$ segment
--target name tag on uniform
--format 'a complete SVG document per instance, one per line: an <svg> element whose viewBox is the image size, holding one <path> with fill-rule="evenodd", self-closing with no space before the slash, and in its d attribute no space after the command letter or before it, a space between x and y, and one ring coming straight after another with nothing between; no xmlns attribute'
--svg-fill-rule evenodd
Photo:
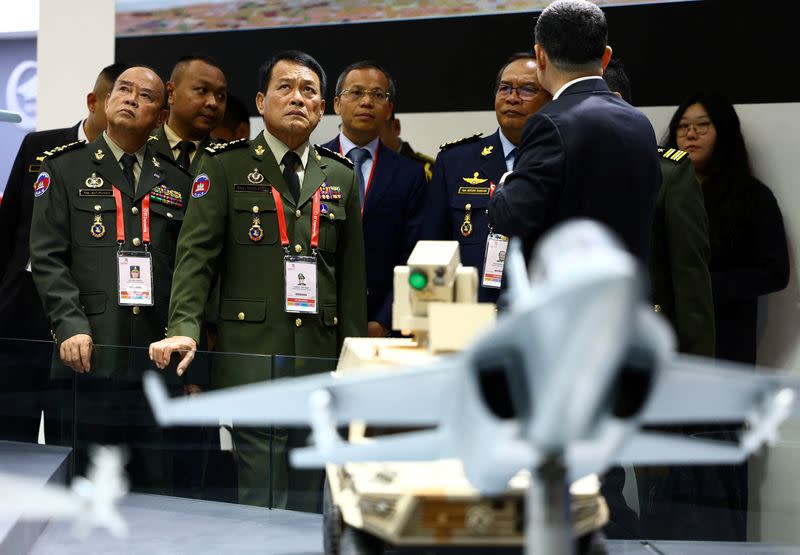
<svg viewBox="0 0 800 555"><path fill-rule="evenodd" d="M316 257L310 256L298 256L288 255L284 257L285 275L285 309L287 313L307 313L316 314L318 310L317 272Z"/></svg>
<svg viewBox="0 0 800 555"><path fill-rule="evenodd" d="M462 186L458 188L457 194L462 195L489 195L490 187L472 187Z"/></svg>
<svg viewBox="0 0 800 555"><path fill-rule="evenodd" d="M153 294L152 258L149 252L131 252L119 251L118 256L118 305L123 306L150 306L154 305Z"/></svg>
<svg viewBox="0 0 800 555"><path fill-rule="evenodd" d="M113 190L109 189L79 189L79 197L113 197Z"/></svg>
<svg viewBox="0 0 800 555"><path fill-rule="evenodd" d="M494 233L488 233L485 251L484 269L481 284L483 287L496 289L501 287L502 278L506 252L508 244L508 238L502 235Z"/></svg>
<svg viewBox="0 0 800 555"><path fill-rule="evenodd" d="M234 192L239 193L267 193L271 192L271 185L240 184L234 184Z"/></svg>

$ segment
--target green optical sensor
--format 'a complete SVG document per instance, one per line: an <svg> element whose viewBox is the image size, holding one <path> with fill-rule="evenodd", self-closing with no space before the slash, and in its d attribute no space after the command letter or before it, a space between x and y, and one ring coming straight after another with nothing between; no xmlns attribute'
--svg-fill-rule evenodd
<svg viewBox="0 0 800 555"><path fill-rule="evenodd" d="M420 271L413 271L409 277L409 283L412 288L416 290L422 290L427 285L428 281L427 277L425 273Z"/></svg>

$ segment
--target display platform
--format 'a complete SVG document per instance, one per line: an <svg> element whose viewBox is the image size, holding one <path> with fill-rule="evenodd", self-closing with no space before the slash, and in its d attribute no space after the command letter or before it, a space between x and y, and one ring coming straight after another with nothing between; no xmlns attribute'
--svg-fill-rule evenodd
<svg viewBox="0 0 800 555"><path fill-rule="evenodd" d="M65 485L71 448L5 441L0 441L0 474L18 476L42 485L52 484ZM15 554L28 552L46 526L46 522L36 521L22 521L14 514L12 505L11 511L0 515L0 554ZM8 503L9 499L0 499L0 502Z"/></svg>

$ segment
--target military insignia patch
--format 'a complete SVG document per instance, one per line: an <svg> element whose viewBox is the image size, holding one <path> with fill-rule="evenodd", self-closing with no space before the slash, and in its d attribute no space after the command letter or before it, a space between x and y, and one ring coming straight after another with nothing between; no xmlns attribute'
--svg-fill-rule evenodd
<svg viewBox="0 0 800 555"><path fill-rule="evenodd" d="M327 214L329 213L329 209L327 205L328 204L322 203L320 205L320 214Z"/></svg>
<svg viewBox="0 0 800 555"><path fill-rule="evenodd" d="M90 177L85 180L85 185L89 188L99 188L103 186L104 182L102 178L97 176L95 172L93 172Z"/></svg>
<svg viewBox="0 0 800 555"><path fill-rule="evenodd" d="M494 146L490 145L483 148L481 155L484 157L491 155L493 151Z"/></svg>
<svg viewBox="0 0 800 555"><path fill-rule="evenodd" d="M42 196L47 191L49 187L51 182L51 178L47 172L41 172L38 176L36 181L34 185L34 194L37 198Z"/></svg>
<svg viewBox="0 0 800 555"><path fill-rule="evenodd" d="M194 180L192 185L191 194L193 198L200 198L204 196L209 192L211 184L210 180L206 174L199 174Z"/></svg>
<svg viewBox="0 0 800 555"><path fill-rule="evenodd" d="M479 178L479 172L474 172L474 176L470 178L464 177L461 179L471 185L478 185L486 182L488 179Z"/></svg>
<svg viewBox="0 0 800 555"><path fill-rule="evenodd" d="M263 156L263 155L265 152L263 145L258 145L254 150L257 156Z"/></svg>
<svg viewBox="0 0 800 555"><path fill-rule="evenodd" d="M662 158L668 159L676 162L680 161L689 154L685 151L673 148L668 149L663 147L659 147L658 151Z"/></svg>
<svg viewBox="0 0 800 555"><path fill-rule="evenodd" d="M258 168L254 168L254 170L250 173L249 173L247 177L249 182L253 184L261 184L264 180L264 176L259 172Z"/></svg>

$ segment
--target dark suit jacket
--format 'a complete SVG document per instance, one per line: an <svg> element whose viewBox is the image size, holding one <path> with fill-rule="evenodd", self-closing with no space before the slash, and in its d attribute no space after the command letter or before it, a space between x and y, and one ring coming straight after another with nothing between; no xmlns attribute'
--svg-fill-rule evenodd
<svg viewBox="0 0 800 555"><path fill-rule="evenodd" d="M444 145L435 162L433 174L426 197L424 218L421 238L428 240L455 240L459 242L461 263L465 266L477 267L480 276L483 270L486 240L489 228L486 212L489 202L489 189L492 184L497 184L507 169L498 130L490 136L475 139L468 138L451 145ZM498 290L479 286L479 302L497 302ZM468 204L472 225L472 233L465 237L460 228L466 217Z"/></svg>
<svg viewBox="0 0 800 555"><path fill-rule="evenodd" d="M390 329L392 321L393 283L394 266L405 264L419 237L422 219L422 202L424 197L425 183L424 170L420 165L401 156L379 142L376 164L367 193L362 217L363 223L367 277L367 312L369 321L377 321ZM339 141L337 137L322 146L341 153Z"/></svg>
<svg viewBox="0 0 800 555"><path fill-rule="evenodd" d="M489 217L498 233L522 238L526 257L530 257L532 250L541 236L555 225L570 218L590 218L605 224L615 233L629 251L646 263L649 254L653 206L661 182L656 142L652 126L643 114L611 93L602 79L592 79L572 84L555 100L546 105L527 121L513 173L507 178L504 186L496 190L490 202Z"/></svg>
<svg viewBox="0 0 800 555"><path fill-rule="evenodd" d="M44 151L77 140L79 123L72 127L33 132L26 135L17 153L0 207L0 337L46 340L50 339L49 326L30 273L26 269L30 256L29 240L34 197L33 185L41 169L41 161L37 159Z"/></svg>

